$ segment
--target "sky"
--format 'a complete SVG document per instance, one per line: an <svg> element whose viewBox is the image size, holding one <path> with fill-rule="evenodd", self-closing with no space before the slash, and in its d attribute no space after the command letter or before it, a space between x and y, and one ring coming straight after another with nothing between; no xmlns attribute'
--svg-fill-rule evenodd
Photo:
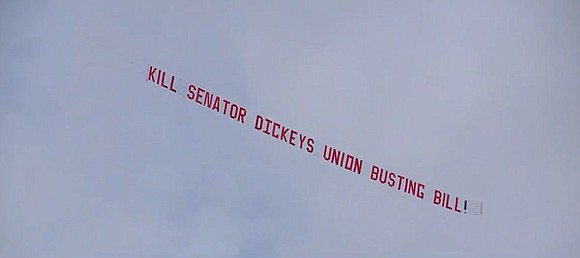
<svg viewBox="0 0 580 258"><path fill-rule="evenodd" d="M580 137L580 4L576 1L437 1L135 1L0 1L0 232L0 258L39 257L281 257L577 257L580 253ZM454 195L484 202L484 214L476 216L458 214L369 180L370 165L378 165ZM184 96L190 82L246 107L249 114L244 125L194 103ZM253 129L254 118L259 113L316 139L313 155ZM360 176L324 161L320 156L325 143L365 160ZM178 95L146 79L150 64L176 76Z"/></svg>

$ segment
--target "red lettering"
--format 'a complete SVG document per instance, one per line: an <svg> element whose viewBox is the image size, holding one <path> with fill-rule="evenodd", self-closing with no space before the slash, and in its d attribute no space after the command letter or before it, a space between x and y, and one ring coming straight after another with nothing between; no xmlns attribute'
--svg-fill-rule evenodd
<svg viewBox="0 0 580 258"><path fill-rule="evenodd" d="M425 187L426 186L421 183L418 183L418 191L416 196L421 199L424 199L424 193L423 191Z"/></svg>
<svg viewBox="0 0 580 258"><path fill-rule="evenodd" d="M172 74L170 85L170 91L171 91L175 93L176 93L176 90L174 88L174 77Z"/></svg>
<svg viewBox="0 0 580 258"><path fill-rule="evenodd" d="M379 168L375 165L373 165L371 169L370 178L372 180L377 180L379 177Z"/></svg>
<svg viewBox="0 0 580 258"><path fill-rule="evenodd" d="M289 144L293 145L294 147L295 145L294 140L297 138L295 137L297 133L296 131L292 130L291 129Z"/></svg>
<svg viewBox="0 0 580 258"><path fill-rule="evenodd" d="M195 96L194 92L196 91L196 87L192 84L190 84L188 88L189 94L188 92L187 96L189 100L193 100Z"/></svg>
<svg viewBox="0 0 580 258"><path fill-rule="evenodd" d="M243 125L244 121L244 117L246 116L246 109L240 106L240 110L239 115L237 121L242 123Z"/></svg>
<svg viewBox="0 0 580 258"><path fill-rule="evenodd" d="M160 82L160 76L162 71L160 68L158 71L157 78L157 82L156 82L159 86Z"/></svg>
<svg viewBox="0 0 580 258"><path fill-rule="evenodd" d="M161 86L165 88L168 88L168 86L164 84L164 83L166 72L163 72L161 82Z"/></svg>
<svg viewBox="0 0 580 258"><path fill-rule="evenodd" d="M387 182L387 178L389 173L388 170L384 170L381 167L380 171L380 175L379 180L382 184L385 184ZM384 171L384 173L382 172Z"/></svg>
<svg viewBox="0 0 580 258"><path fill-rule="evenodd" d="M308 145L307 150L309 153L313 153L314 149L314 139L310 138L309 138L307 143Z"/></svg>
<svg viewBox="0 0 580 258"><path fill-rule="evenodd" d="M415 195L416 195L416 182L414 182L411 180L409 178L408 182L406 178L406 189L408 190L404 191L410 194Z"/></svg>
<svg viewBox="0 0 580 258"><path fill-rule="evenodd" d="M279 138L279 134L276 134L276 129L279 129L281 125L279 123L275 122L274 121L273 127L272 134L271 132L272 137L276 138L277 139Z"/></svg>
<svg viewBox="0 0 580 258"><path fill-rule="evenodd" d="M263 133L268 134L269 134L269 129L270 125L272 122L273 121L267 118L265 118L266 124L266 126L264 130L263 129Z"/></svg>
<svg viewBox="0 0 580 258"><path fill-rule="evenodd" d="M257 130L261 130L262 128L263 121L263 117L259 115L256 115L255 123L254 128ZM258 125L259 123L259 127Z"/></svg>
<svg viewBox="0 0 580 258"><path fill-rule="evenodd" d="M355 160L354 169L353 167L353 172L358 172L356 173L361 174L362 166L362 162L364 162L360 159L356 158Z"/></svg>
<svg viewBox="0 0 580 258"><path fill-rule="evenodd" d="M442 203L441 196L441 192L439 190L435 189L434 191L433 204L438 205L440 205Z"/></svg>
<svg viewBox="0 0 580 258"><path fill-rule="evenodd" d="M402 181L405 177L400 175L397 175L398 179L399 177L398 186L397 190L400 190L401 189Z"/></svg>
<svg viewBox="0 0 580 258"><path fill-rule="evenodd" d="M388 181L387 183L390 187L394 187L395 183L396 174L395 174L391 172L389 175Z"/></svg>
<svg viewBox="0 0 580 258"><path fill-rule="evenodd" d="M303 144L306 139L306 136L303 136L301 133L300 136L300 144L299 146L301 150L303 148Z"/></svg>
<svg viewBox="0 0 580 258"><path fill-rule="evenodd" d="M230 111L230 118L235 119L236 119L238 111L238 106L236 104L232 104Z"/></svg>
<svg viewBox="0 0 580 258"><path fill-rule="evenodd" d="M457 197L455 197L455 204L454 211L458 212L462 212L460 211L462 210L458 209L459 198Z"/></svg>
<svg viewBox="0 0 580 258"><path fill-rule="evenodd" d="M452 210L452 207L449 206L449 202L450 196L449 194L443 193L444 203L445 201L445 207L450 210Z"/></svg>
<svg viewBox="0 0 580 258"><path fill-rule="evenodd" d="M199 88L198 86L197 91L195 102L201 105L202 105L202 101L201 103L200 99L202 96L202 94L206 91L200 87Z"/></svg>
<svg viewBox="0 0 580 258"><path fill-rule="evenodd" d="M341 152L335 149L329 148L332 149L332 157L331 162L337 165L339 165L339 161Z"/></svg>
<svg viewBox="0 0 580 258"><path fill-rule="evenodd" d="M204 94L204 98L203 105L209 108L211 108L211 105L213 101L213 94L209 92L206 92L205 96Z"/></svg>
<svg viewBox="0 0 580 258"><path fill-rule="evenodd" d="M328 148L328 147L325 143L323 153L323 158L328 161L330 160L331 156L330 149L329 151ZM327 149L328 151L327 153Z"/></svg>
<svg viewBox="0 0 580 258"><path fill-rule="evenodd" d="M155 72L157 71L157 68L155 68L152 66L150 66L149 69L149 71L147 80L151 80L151 81L155 82L154 77L153 77Z"/></svg>
<svg viewBox="0 0 580 258"><path fill-rule="evenodd" d="M216 110L214 111L219 112L220 97L218 96L216 96L212 109L212 110Z"/></svg>
<svg viewBox="0 0 580 258"><path fill-rule="evenodd" d="M346 169L352 171L353 159L355 158L349 154L348 154L346 158L346 163L344 167Z"/></svg>
<svg viewBox="0 0 580 258"><path fill-rule="evenodd" d="M223 100L224 104L223 115L225 115L227 109L230 103L228 100L224 99Z"/></svg>
<svg viewBox="0 0 580 258"><path fill-rule="evenodd" d="M287 128L283 126L282 125L282 129L281 140L285 140L283 141L288 142L287 135L286 136L287 132L288 134L289 128Z"/></svg>

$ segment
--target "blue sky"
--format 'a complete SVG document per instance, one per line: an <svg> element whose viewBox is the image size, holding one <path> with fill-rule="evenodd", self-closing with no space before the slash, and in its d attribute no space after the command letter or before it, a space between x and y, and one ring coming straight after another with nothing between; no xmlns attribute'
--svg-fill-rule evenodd
<svg viewBox="0 0 580 258"><path fill-rule="evenodd" d="M580 251L579 197L580 112L580 40L578 3L571 1L544 2L418 3L375 1L294 1L290 2L232 1L86 1L3 1L0 5L0 197L0 257L515 257L576 257ZM368 180L368 171L373 163L465 198L483 200L485 208L482 216L461 216ZM194 83L248 108L251 118L244 126L145 81L149 63L178 76L179 92L185 92L185 83ZM317 151L312 155L251 129L254 115L262 114L315 138ZM323 161L319 154L326 143L365 159L362 176L355 175Z"/></svg>

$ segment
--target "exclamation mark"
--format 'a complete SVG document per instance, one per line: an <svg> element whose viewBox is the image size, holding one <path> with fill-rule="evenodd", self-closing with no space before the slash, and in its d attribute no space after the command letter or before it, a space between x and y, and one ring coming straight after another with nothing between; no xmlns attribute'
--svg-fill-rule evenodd
<svg viewBox="0 0 580 258"><path fill-rule="evenodd" d="M466 215L467 211L467 200L465 200L464 203L464 212Z"/></svg>

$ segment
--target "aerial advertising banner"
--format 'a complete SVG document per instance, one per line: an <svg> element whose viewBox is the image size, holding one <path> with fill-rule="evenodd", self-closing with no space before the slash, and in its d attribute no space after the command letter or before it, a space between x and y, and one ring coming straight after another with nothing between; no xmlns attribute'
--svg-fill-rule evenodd
<svg viewBox="0 0 580 258"><path fill-rule="evenodd" d="M426 201L434 205L455 213L473 215L479 215L483 213L483 202L475 200L469 200L437 188L428 187L419 180L410 178L402 174L387 169L377 164L366 162L362 158L327 144L317 144L314 137L272 118L259 113L253 113L240 104L214 93L207 88L191 83L187 83L166 71L149 64L146 81L153 83L173 94L183 96L194 104L204 107L238 123L250 126L255 130L261 132L266 136L272 137L289 146L303 151L310 155L320 154L321 159L350 173L367 177L373 183L382 185L390 190L412 196L419 200ZM316 152L317 148L322 151Z"/></svg>

